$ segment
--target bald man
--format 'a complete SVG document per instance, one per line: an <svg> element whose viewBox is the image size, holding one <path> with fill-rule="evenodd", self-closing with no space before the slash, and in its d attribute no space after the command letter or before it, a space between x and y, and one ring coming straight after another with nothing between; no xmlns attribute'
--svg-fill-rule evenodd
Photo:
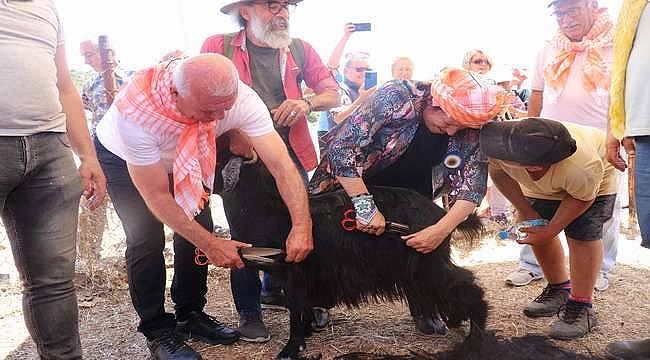
<svg viewBox="0 0 650 360"><path fill-rule="evenodd" d="M108 189L127 236L126 260L130 294L136 311L140 318L138 330L145 335L149 349L155 359L201 359L200 355L183 342L190 337L211 344L228 344L238 340L239 334L203 312L205 303L207 267L195 264L195 249L202 249L210 263L218 266L239 268L243 266L236 249L250 245L216 237L211 232L213 225L207 198L212 191L216 161L216 137L234 128L249 136L255 150L274 176L278 187L291 214L293 228L287 240L287 261L302 261L312 249L311 222L304 184L282 140L275 131L268 110L254 91L239 81L235 67L227 58L214 54L205 54L181 60L172 60L136 73L131 81L117 96L114 103L98 125L95 143L100 161L108 179ZM162 224L174 229L174 275L170 293L175 304L175 316L164 311L164 298L166 277L163 251L165 238Z"/></svg>

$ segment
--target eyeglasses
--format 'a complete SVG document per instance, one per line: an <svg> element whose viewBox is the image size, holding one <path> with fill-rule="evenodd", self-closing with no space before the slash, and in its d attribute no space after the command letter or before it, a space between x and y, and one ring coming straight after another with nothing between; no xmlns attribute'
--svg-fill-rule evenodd
<svg viewBox="0 0 650 360"><path fill-rule="evenodd" d="M477 60L472 60L471 63L477 65L490 65L489 61L484 59L475 59Z"/></svg>
<svg viewBox="0 0 650 360"><path fill-rule="evenodd" d="M582 7L573 7L567 9L563 11L554 11L551 15L555 17L557 20L561 20L566 17L574 18L575 17L579 14L581 13Z"/></svg>
<svg viewBox="0 0 650 360"><path fill-rule="evenodd" d="M294 11L297 5L296 3L284 2L275 1L257 2L256 3L255 1L251 3L258 4L265 4L269 12L275 15L279 14L283 9L287 10L290 13Z"/></svg>

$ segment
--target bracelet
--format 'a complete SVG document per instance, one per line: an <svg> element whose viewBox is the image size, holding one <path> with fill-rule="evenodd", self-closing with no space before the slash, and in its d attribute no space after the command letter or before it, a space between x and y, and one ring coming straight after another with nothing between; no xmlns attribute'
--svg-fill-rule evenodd
<svg viewBox="0 0 650 360"><path fill-rule="evenodd" d="M313 111L314 107L313 104L309 98L303 98L303 99L306 103L308 105L309 109L307 113L308 114L309 114Z"/></svg>
<svg viewBox="0 0 650 360"><path fill-rule="evenodd" d="M361 193L350 197L353 201L356 198L363 196L369 196L370 194L366 192L367 193Z"/></svg>
<svg viewBox="0 0 650 360"><path fill-rule="evenodd" d="M372 195L367 194L353 197L352 200L356 215L356 220L365 225L369 224L374 216L378 211L377 207L373 199Z"/></svg>

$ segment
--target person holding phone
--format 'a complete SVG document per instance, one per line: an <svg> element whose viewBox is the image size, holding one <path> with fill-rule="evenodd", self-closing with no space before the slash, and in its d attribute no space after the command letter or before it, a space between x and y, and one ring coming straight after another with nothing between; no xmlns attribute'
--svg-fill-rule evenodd
<svg viewBox="0 0 650 360"><path fill-rule="evenodd" d="M427 253L435 250L443 241L481 202L485 194L487 178L487 161L479 150L478 129L486 122L496 117L504 108L508 99L505 90L489 83L482 77L460 69L447 69L431 82L392 80L383 85L368 99L362 102L336 127L325 136L325 151L307 189L313 195L342 187L351 198L357 214L357 230L380 236L385 230L385 220L380 209L376 207L366 185L381 185L412 189L429 198L448 192L451 206L449 211L439 222L416 233L402 237L406 244L418 252ZM446 327L436 314L423 314L417 309L411 308L417 328L425 334L446 333ZM456 166L444 166L446 158L455 158Z"/></svg>
<svg viewBox="0 0 650 360"><path fill-rule="evenodd" d="M374 85L371 87L364 86L366 77L366 73L372 71L369 64L370 57L368 53L364 52L351 52L345 55L345 61L342 73L339 72L339 63L348 40L354 32L358 31L357 28L359 24L350 23L346 23L344 27L344 34L330 56L327 66L339 82L339 93L341 97L341 102L340 106L321 113L321 117L319 121L319 129L318 133L320 150L322 156L324 150L321 138L332 128L338 124L345 118L374 92L376 88ZM376 86L376 72L373 73L375 77L374 82Z"/></svg>

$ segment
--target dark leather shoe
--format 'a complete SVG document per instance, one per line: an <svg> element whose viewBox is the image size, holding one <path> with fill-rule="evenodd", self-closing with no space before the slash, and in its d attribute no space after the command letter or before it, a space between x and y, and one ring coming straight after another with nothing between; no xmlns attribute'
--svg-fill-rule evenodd
<svg viewBox="0 0 650 360"><path fill-rule="evenodd" d="M617 360L650 360L650 338L637 341L618 341L610 343L606 346L605 353L608 359Z"/></svg>
<svg viewBox="0 0 650 360"><path fill-rule="evenodd" d="M236 341L240 336L239 332L224 325L213 317L202 312L194 311L189 313L185 319L177 322L176 328L176 332L188 339L195 339L210 344L230 344Z"/></svg>
<svg viewBox="0 0 650 360"><path fill-rule="evenodd" d="M159 360L200 360L202 359L201 355L188 346L172 329L164 331L156 337L147 340L147 345L154 359Z"/></svg>
<svg viewBox="0 0 650 360"><path fill-rule="evenodd" d="M435 334L444 335L447 333L447 329L446 325L440 318L436 317L434 318L430 316L418 315L413 317L417 328L422 334L429 335Z"/></svg>
<svg viewBox="0 0 650 360"><path fill-rule="evenodd" d="M313 307L312 311L314 319L310 324L313 331L319 332L325 330L329 322L330 315L328 309L317 307Z"/></svg>

